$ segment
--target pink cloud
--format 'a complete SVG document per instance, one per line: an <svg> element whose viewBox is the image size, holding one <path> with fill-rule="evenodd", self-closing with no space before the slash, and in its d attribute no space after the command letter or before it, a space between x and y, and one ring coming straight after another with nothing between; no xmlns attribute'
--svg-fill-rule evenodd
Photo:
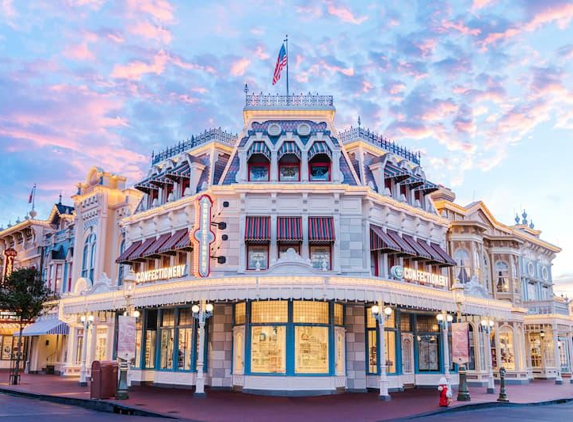
<svg viewBox="0 0 573 422"><path fill-rule="evenodd" d="M230 74L233 76L243 76L251 62L249 59L242 58L244 59L235 60L231 65Z"/></svg>
<svg viewBox="0 0 573 422"><path fill-rule="evenodd" d="M259 45L258 45L255 50L254 52L255 56L261 60L266 60L271 56L264 51L263 46Z"/></svg>
<svg viewBox="0 0 573 422"><path fill-rule="evenodd" d="M101 7L106 1L107 0L67 0L68 4L72 6L86 6L94 10L99 10Z"/></svg>
<svg viewBox="0 0 573 422"><path fill-rule="evenodd" d="M64 50L63 55L71 59L78 60L86 60L88 61L95 60L95 56L92 51L90 51L86 41L81 43L74 45L69 46Z"/></svg>
<svg viewBox="0 0 573 422"><path fill-rule="evenodd" d="M136 80L140 80L144 75L152 73L159 75L163 73L169 58L167 54L162 50L154 56L152 63L147 63L136 60L124 65L115 65L110 76L116 78Z"/></svg>
<svg viewBox="0 0 573 422"><path fill-rule="evenodd" d="M443 29L448 30L448 29L452 29L457 31L465 35L469 35L476 36L480 34L481 33L480 29L476 28L472 29L467 26L461 21L456 22L444 21L441 25Z"/></svg>
<svg viewBox="0 0 573 422"><path fill-rule="evenodd" d="M169 1L165 0L127 0L127 6L128 10L131 14L144 13L152 17L155 21L163 23L169 23L173 22L174 18L173 14L174 8Z"/></svg>
<svg viewBox="0 0 573 422"><path fill-rule="evenodd" d="M458 110L458 107L454 101L450 100L434 100L428 110L427 110L422 114L421 119L424 120L434 121L435 120L443 120L446 116L455 112Z"/></svg>
<svg viewBox="0 0 573 422"><path fill-rule="evenodd" d="M474 11L481 9L489 5L494 2L496 1L494 0L473 0L472 7L471 9Z"/></svg>
<svg viewBox="0 0 573 422"><path fill-rule="evenodd" d="M167 44L171 43L172 37L171 32L164 28L154 25L147 21L138 21L137 23L129 27L128 31L133 34L141 37L147 39L157 40L162 43Z"/></svg>
<svg viewBox="0 0 573 422"><path fill-rule="evenodd" d="M323 60L321 63L324 69L328 70L332 72L338 72L343 74L347 76L352 76L354 75L354 71L353 67L345 68L341 66L329 64L329 63Z"/></svg>
<svg viewBox="0 0 573 422"><path fill-rule="evenodd" d="M527 31L532 31L546 24L556 22L558 27L561 29L565 29L573 18L573 4L569 3L570 4L562 4L553 6L539 12L524 26Z"/></svg>
<svg viewBox="0 0 573 422"><path fill-rule="evenodd" d="M359 17L355 16L351 10L347 7L342 5L337 6L332 2L328 5L327 10L329 14L336 17L340 20L344 22L359 25L368 20L368 16L364 15Z"/></svg>

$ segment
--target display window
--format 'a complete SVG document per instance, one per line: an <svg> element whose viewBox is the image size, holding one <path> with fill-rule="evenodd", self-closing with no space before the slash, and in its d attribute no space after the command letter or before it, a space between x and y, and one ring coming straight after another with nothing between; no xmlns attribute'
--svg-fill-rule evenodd
<svg viewBox="0 0 573 422"><path fill-rule="evenodd" d="M311 161L309 164L309 177L310 181L330 181L331 177L330 174L331 166L330 161Z"/></svg>
<svg viewBox="0 0 573 422"><path fill-rule="evenodd" d="M279 165L279 181L300 181L300 167L299 163L285 163L281 162Z"/></svg>
<svg viewBox="0 0 573 422"><path fill-rule="evenodd" d="M507 370L515 370L515 358L513 342L513 331L508 327L501 328L499 333L500 353L500 357L501 365Z"/></svg>
<svg viewBox="0 0 573 422"><path fill-rule="evenodd" d="M269 162L265 155L257 154L249 159L248 166L248 180L256 182L261 181L269 181Z"/></svg>
<svg viewBox="0 0 573 422"><path fill-rule="evenodd" d="M439 336L430 334L417 334L418 358L418 371L423 372L436 371L436 372L440 370L439 365Z"/></svg>
<svg viewBox="0 0 573 422"><path fill-rule="evenodd" d="M367 370L369 374L380 374L380 370L381 358L378 353L380 345L379 337L380 333L377 321L372 314L372 307L368 307L366 310L367 349ZM396 324L395 313L393 312L385 323L385 347L386 369L387 374L392 374L396 373L396 332L395 328Z"/></svg>
<svg viewBox="0 0 573 422"><path fill-rule="evenodd" d="M313 268L321 270L331 270L331 244L325 245L309 245L310 258Z"/></svg>
<svg viewBox="0 0 573 422"><path fill-rule="evenodd" d="M321 373L326 374L329 372L329 360L328 356L329 344L328 334L329 330L328 327L306 326L297 326L295 329L295 373L300 374L317 374Z"/></svg>
<svg viewBox="0 0 573 422"><path fill-rule="evenodd" d="M283 242L279 243L279 258L281 258L286 253L288 249L293 249L299 256L300 254L300 243L281 243Z"/></svg>
<svg viewBox="0 0 573 422"><path fill-rule="evenodd" d="M247 247L247 270L264 270L268 269L269 263L269 244L248 244Z"/></svg>
<svg viewBox="0 0 573 422"><path fill-rule="evenodd" d="M257 373L286 373L286 326L257 326L252 328L251 337L251 371Z"/></svg>

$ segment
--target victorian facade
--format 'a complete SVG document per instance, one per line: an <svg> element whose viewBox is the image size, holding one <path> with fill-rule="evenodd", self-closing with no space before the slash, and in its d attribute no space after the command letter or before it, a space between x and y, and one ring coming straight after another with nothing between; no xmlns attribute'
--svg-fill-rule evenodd
<svg viewBox="0 0 573 422"><path fill-rule="evenodd" d="M51 246L45 279L63 293L57 316L69 326L69 337L61 344L59 372L68 376L88 373L92 360L116 359L118 315L137 310L136 351L129 374L132 383L194 387L201 392L203 385L267 394L322 394L379 389L382 395L405 388L436 385L442 375L457 383L457 366L452 361L450 320L469 323L469 380L476 385L490 384L500 367L505 367L512 382L524 383L536 377L557 379L571 374L572 349L571 322L566 302L552 295L551 262L560 249L540 239L540 233L522 221L511 227L497 222L482 202L459 207L452 192L426 179L419 155L360 127L338 132L334 124L333 97L313 95L283 97L247 94L243 111L244 127L238 136L214 128L152 156L151 167L143 180L126 190L124 178L93 168L73 199L73 234L67 235L67 247ZM121 288L126 276L138 280L132 292ZM60 215L57 208L50 218L53 227Z"/></svg>

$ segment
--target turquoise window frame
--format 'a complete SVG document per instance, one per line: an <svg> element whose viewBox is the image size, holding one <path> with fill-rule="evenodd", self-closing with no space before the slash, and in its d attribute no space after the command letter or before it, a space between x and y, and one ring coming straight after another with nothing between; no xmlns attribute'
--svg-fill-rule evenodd
<svg viewBox="0 0 573 422"><path fill-rule="evenodd" d="M371 306L365 306L364 310L365 342L366 346L365 351L365 369L367 375L380 375L381 371L380 344L380 337L379 322L376 320L376 327L372 328L367 328L368 310ZM387 372L388 376L402 375L401 354L401 332L399 328L400 326L400 312L394 309L395 315L395 324L394 328L385 328L384 332L395 332L395 338L394 346L395 352L395 359L394 372ZM370 347L369 332L373 331L376 331L376 372L371 372L369 366L369 359L368 352Z"/></svg>

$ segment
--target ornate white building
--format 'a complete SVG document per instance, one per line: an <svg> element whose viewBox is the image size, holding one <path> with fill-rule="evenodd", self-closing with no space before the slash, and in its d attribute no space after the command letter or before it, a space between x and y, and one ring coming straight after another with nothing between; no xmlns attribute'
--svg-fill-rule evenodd
<svg viewBox="0 0 573 422"><path fill-rule="evenodd" d="M360 127L339 133L334 124L335 110L331 96L306 95L285 97L248 94L243 112L245 125L238 136L215 129L153 155L149 174L130 191L122 178L93 168L74 199L76 224L73 287L60 304L60 318L71 326L63 373L70 375L79 371L82 360L115 359L117 316L132 307L138 310L136 358L130 371L131 382L171 386L207 385L268 394L327 394L342 391L391 390L435 385L444 374L457 384L457 366L452 363L448 319L470 322L469 379L477 385L485 385L502 364L514 382L527 382L535 376L561 379L563 372L571 373L571 319L551 293L550 264L559 249L539 239L539 233L523 225L508 227L497 222L482 203L459 207L450 192L427 180L418 155ZM126 296L120 285L131 269L138 286ZM489 334L483 331L481 320L493 321Z"/></svg>

